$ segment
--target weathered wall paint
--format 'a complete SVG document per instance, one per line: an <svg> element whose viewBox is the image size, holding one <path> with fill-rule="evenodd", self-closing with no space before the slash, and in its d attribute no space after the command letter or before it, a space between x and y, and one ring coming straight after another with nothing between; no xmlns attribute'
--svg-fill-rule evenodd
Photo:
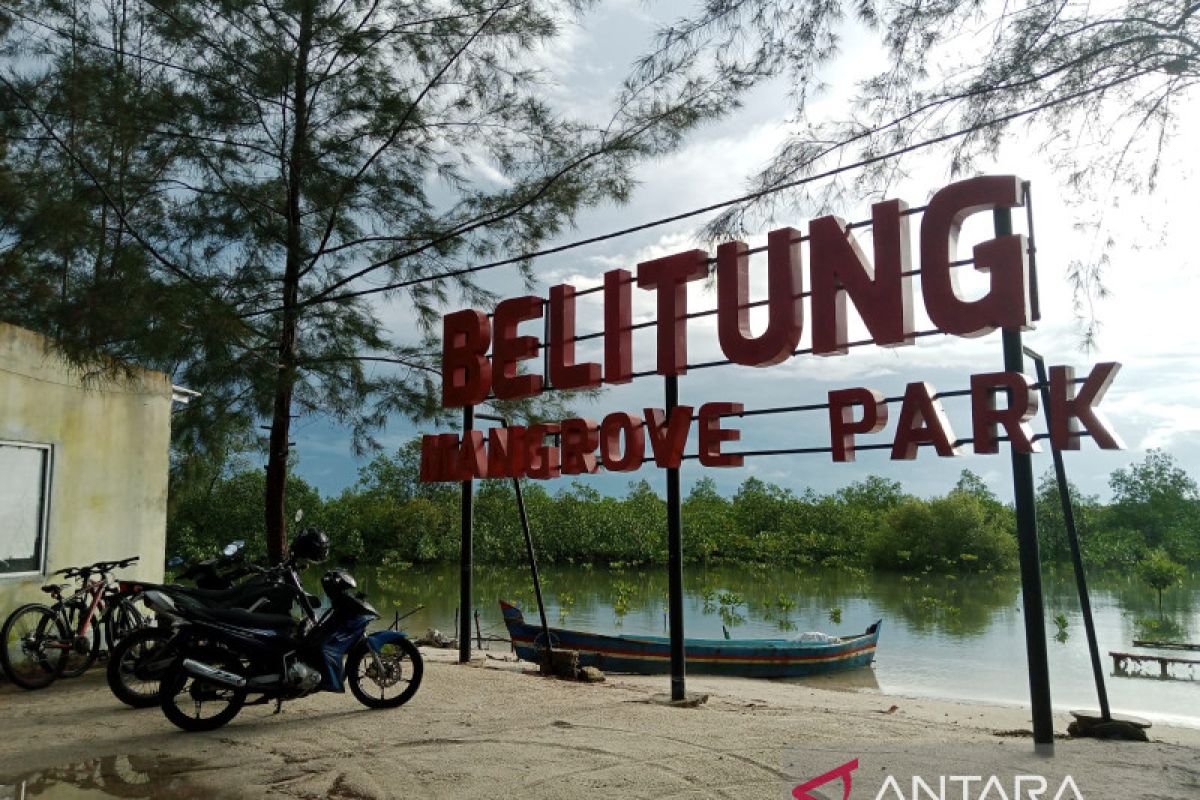
<svg viewBox="0 0 1200 800"><path fill-rule="evenodd" d="M46 573L70 566L140 555L141 563L119 574L153 581L163 579L171 403L171 384L166 374L137 369L131 379L83 381L83 374L54 354L47 338L0 321L0 440L53 445L47 537ZM0 614L7 615L18 603L46 599L39 587L49 581L43 576L0 576Z"/></svg>

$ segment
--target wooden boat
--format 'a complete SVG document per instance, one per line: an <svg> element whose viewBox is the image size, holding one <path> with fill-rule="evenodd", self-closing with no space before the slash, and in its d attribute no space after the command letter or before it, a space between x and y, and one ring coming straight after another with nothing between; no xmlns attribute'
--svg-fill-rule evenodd
<svg viewBox="0 0 1200 800"><path fill-rule="evenodd" d="M689 673L764 678L796 677L869 666L874 658L881 620L871 625L863 634L840 638L830 643L813 643L782 639L727 640L685 639L686 668ZM670 643L667 637L640 636L611 636L550 627L551 647L579 652L580 666L594 666L605 671L650 674L668 673L670 669ZM538 663L545 637L541 627L526 622L520 609L501 600L502 614L519 659Z"/></svg>

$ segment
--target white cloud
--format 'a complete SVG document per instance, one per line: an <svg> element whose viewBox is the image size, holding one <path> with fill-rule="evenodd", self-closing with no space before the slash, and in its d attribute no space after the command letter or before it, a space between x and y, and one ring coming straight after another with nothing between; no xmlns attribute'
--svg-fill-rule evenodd
<svg viewBox="0 0 1200 800"><path fill-rule="evenodd" d="M1126 366L1101 407L1134 450L1115 454L1086 449L1068 456L1069 470L1085 491L1104 493L1107 472L1136 458L1148 447L1168 447L1193 474L1200 474L1200 370L1200 338L1194 307L1200 288L1194 245L1194 201L1184 142L1171 149L1156 198L1121 198L1120 208L1104 209L1106 229L1116 239L1106 277L1112 293L1095 307L1103 323L1097 351L1081 353L1067 268L1073 260L1095 255L1094 237L1073 228L1083 210L1060 178L1051 172L1029 137L1015 137L988 171L1019 174L1033 181L1043 321L1025 340L1055 363L1073 363L1083 375L1094 361L1119 360ZM820 402L831 387L868 384L894 394L910 380L931 380L940 389L965 388L970 373L1001 368L999 336L970 340L934 336L902 349L859 348L844 356L821 358L805 355L765 370L738 368L694 371L681 382L686 402L740 398L749 406ZM640 184L627 206L593 209L561 242L595 235L700 207L742 193L745 178L764 163L786 134L781 87L773 84L750 96L735 117L696 132L682 150L638 169ZM585 114L598 113L633 55L649 37L652 10L633 0L617 0L589 16L543 55L547 68L561 84L553 98ZM921 454L918 469L864 454L858 466L833 469L823 457L766 459L748 463L744 470L713 471L724 489L751 473L794 487L834 488L873 471L899 478L918 491L943 491L964 466L984 474L1002 495L1009 478L1003 460L970 458L947 462ZM701 216L545 259L536 265L544 290L561 281L582 289L598 285L604 271L695 247ZM746 441L821 442L829 436L819 413L757 420L744 428ZM892 194L918 205L948 180L945 159L935 153L920 156ZM662 403L662 383L652 379L608 391L591 409L596 413ZM691 360L720 358L713 317L689 324ZM599 330L602 323L600 292L580 299L579 332ZM483 274L485 283L503 296L523 292L511 268ZM635 336L637 369L653 367L654 333L652 328ZM691 310L713 307L716 295L695 283L687 293ZM409 318L402 302L382 306L385 318L401 331ZM653 293L634 291L638 319L648 319L653 312ZM752 262L752 298L764 291L761 262ZM841 211L848 220L867 217L870 204L866 200ZM981 215L967 235L986 239L987 215ZM580 358L597 358L598 343L580 347ZM854 40L848 40L847 59L859 58ZM964 425L960 408L950 410L956 425ZM860 322L851 317L855 339L864 332ZM780 220L803 230L807 219ZM838 99L831 94L826 101L833 110ZM765 240L765 228L750 244ZM626 477L605 487L623 487Z"/></svg>

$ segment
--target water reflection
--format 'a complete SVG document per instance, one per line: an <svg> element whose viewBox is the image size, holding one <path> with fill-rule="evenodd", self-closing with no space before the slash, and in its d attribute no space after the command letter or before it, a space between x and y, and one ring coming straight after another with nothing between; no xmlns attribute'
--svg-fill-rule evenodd
<svg viewBox="0 0 1200 800"><path fill-rule="evenodd" d="M38 796L57 797L66 796L84 798L92 797L149 798L156 800L178 799L185 800L219 797L208 790L203 790L187 781L184 773L197 769L202 763L193 759L132 755L108 756L10 777L0 777L0 800L21 800Z"/></svg>
<svg viewBox="0 0 1200 800"><path fill-rule="evenodd" d="M686 635L701 638L784 638L815 630L844 634L858 633L880 618L883 624L874 674L883 692L1027 704L1028 696L1020 584L1017 575L946 576L811 572L769 567L690 567L684 571ZM663 634L667 631L667 580L664 568L550 565L542 573L550 624L604 633ZM1166 592L1161 618L1154 592L1128 575L1089 575L1099 645L1107 664L1109 650L1129 650L1137 639L1154 638L1193 641L1200 632L1200 578ZM1095 693L1073 574L1070 570L1046 569L1044 588L1053 698L1056 707L1096 706ZM422 603L427 607L403 623L411 632L422 633L431 626L452 635L459 593L456 565L403 570L355 571L374 601L390 616L393 607L404 612ZM1149 682L1113 676L1107 683L1115 709L1200 726L1200 688L1193 682ZM484 636L505 634L497 601L505 598L530 611L536 608L528 570L515 566L479 566L475 571L474 596Z"/></svg>
<svg viewBox="0 0 1200 800"><path fill-rule="evenodd" d="M1020 583L1014 575L975 576L904 575L895 580L877 581L871 596L891 617L903 620L912 631L928 634L942 634L961 638L984 636L991 627L998 613L1014 607L1019 601Z"/></svg>
<svg viewBox="0 0 1200 800"><path fill-rule="evenodd" d="M984 636L999 611L1015 607L1019 596L1019 581L1013 576L969 576L960 578L932 575L899 576L840 573L827 574L760 568L711 568L691 570L685 577L689 626L698 625L697 636L718 632L721 625L745 638L782 635L802 627L831 627L844 612L861 607L864 601L890 621L902 620L911 631L959 637ZM568 625L599 621L641 633L654 633L667 609L667 581L665 570L556 567L542 573L543 592L553 619ZM378 571L358 576L380 605L405 611L422 603L427 607L412 618L414 623L434 620L445 629L454 617L458 599L457 573L449 567L398 571ZM529 572L517 567L488 566L476 568L474 584L477 603L484 619L494 624L500 619L494 603L502 598L528 609L535 607ZM839 625L855 629L874 621L865 613L848 615Z"/></svg>

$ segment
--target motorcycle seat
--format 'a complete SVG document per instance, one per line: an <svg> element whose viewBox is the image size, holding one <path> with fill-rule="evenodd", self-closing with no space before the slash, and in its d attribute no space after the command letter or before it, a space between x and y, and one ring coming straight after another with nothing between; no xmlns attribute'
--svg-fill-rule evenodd
<svg viewBox="0 0 1200 800"><path fill-rule="evenodd" d="M171 595L180 596L206 606L223 606L240 601L252 601L255 595L253 589L248 590L246 586L236 586L226 589L203 589L175 584L163 584L139 583L140 589L158 591Z"/></svg>
<svg viewBox="0 0 1200 800"><path fill-rule="evenodd" d="M239 585L228 589L207 589L179 586L173 586L171 591L193 598L207 604L219 605L239 599L244 599L247 595L247 590Z"/></svg>
<svg viewBox="0 0 1200 800"><path fill-rule="evenodd" d="M289 615L256 613L239 609L205 608L194 609L196 616L210 621L223 623L248 628L264 628L279 632L290 632L296 628L298 622Z"/></svg>

